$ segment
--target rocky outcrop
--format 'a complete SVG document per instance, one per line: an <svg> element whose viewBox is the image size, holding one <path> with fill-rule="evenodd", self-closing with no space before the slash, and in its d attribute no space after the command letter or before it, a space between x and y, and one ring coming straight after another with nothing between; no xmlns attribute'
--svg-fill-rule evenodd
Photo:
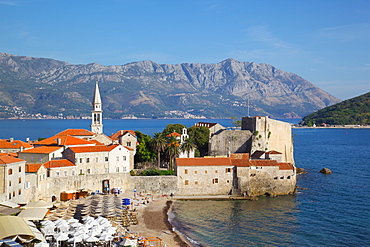
<svg viewBox="0 0 370 247"><path fill-rule="evenodd" d="M37 107L44 102L40 94L52 97L56 91L77 93L89 101L95 82L99 80L105 108L105 113L146 114L157 115L167 110L181 110L212 117L245 116L249 98L251 114L278 117L295 117L302 116L340 101L297 75L280 70L269 64L259 64L251 62L242 62L232 59L228 59L216 64L183 63L174 65L164 64L158 64L151 61L144 61L114 66L105 66L95 63L84 65L75 65L50 59L18 56L0 52L0 91L5 94L13 92L15 88L21 88L22 92L27 94L27 100L33 100L28 111L37 112ZM22 103L11 97L10 102L0 102L0 104L18 106ZM55 103L47 102L54 111L61 108ZM65 110L73 112L73 108Z"/></svg>
<svg viewBox="0 0 370 247"><path fill-rule="evenodd" d="M320 170L320 173L327 174L332 174L332 171L331 170L327 168L322 168L324 169Z"/></svg>

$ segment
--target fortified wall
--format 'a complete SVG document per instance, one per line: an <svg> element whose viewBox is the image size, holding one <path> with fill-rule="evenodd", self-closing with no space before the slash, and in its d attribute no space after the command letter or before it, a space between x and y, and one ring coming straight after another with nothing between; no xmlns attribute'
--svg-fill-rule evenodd
<svg viewBox="0 0 370 247"><path fill-rule="evenodd" d="M292 133L290 124L288 123L276 120L270 119L266 116L267 117L261 117L242 117L242 130L248 130L253 134L250 153L253 154L256 150L264 151L273 150L282 153L282 162L294 164L293 150Z"/></svg>

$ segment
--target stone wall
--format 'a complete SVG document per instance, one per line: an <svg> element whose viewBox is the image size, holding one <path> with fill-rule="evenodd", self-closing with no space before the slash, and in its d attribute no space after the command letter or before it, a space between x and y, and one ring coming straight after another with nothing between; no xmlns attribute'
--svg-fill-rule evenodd
<svg viewBox="0 0 370 247"><path fill-rule="evenodd" d="M177 176L131 176L130 179L131 181L129 191L133 192L135 188L137 192L159 194L165 194L169 195L171 193L175 193L175 195L178 191L177 182Z"/></svg>
<svg viewBox="0 0 370 247"><path fill-rule="evenodd" d="M295 171L291 170L279 170L278 167L261 167L257 169L249 167L238 167L238 177L239 187L242 193L245 192L248 196L270 195L272 196L277 195L290 194L294 193L295 189L296 181L296 175Z"/></svg>
<svg viewBox="0 0 370 247"><path fill-rule="evenodd" d="M267 117L242 117L242 130L250 130L253 134L251 149L251 155L255 150L266 151L274 150L282 153L282 162L285 162L294 164L293 150L292 135L291 127L289 123L271 119Z"/></svg>
<svg viewBox="0 0 370 247"><path fill-rule="evenodd" d="M217 134L213 135L210 140L209 149L209 156L227 156L232 153L245 153L249 152L252 133L248 130L220 130Z"/></svg>

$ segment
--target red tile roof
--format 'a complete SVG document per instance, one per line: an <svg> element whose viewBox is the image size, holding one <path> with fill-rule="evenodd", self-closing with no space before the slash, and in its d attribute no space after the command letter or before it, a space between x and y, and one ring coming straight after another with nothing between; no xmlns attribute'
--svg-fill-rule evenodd
<svg viewBox="0 0 370 247"><path fill-rule="evenodd" d="M122 136L128 133L132 134L135 138L136 136L136 135L135 131L131 130L120 130L110 136L110 138L114 139L118 139L118 137Z"/></svg>
<svg viewBox="0 0 370 247"><path fill-rule="evenodd" d="M230 158L177 158L176 161L177 166L231 166Z"/></svg>
<svg viewBox="0 0 370 247"><path fill-rule="evenodd" d="M25 172L34 173L32 172L37 172L39 169L43 164L26 164L25 167Z"/></svg>
<svg viewBox="0 0 370 247"><path fill-rule="evenodd" d="M282 154L282 153L275 150L272 150L265 153L269 154Z"/></svg>
<svg viewBox="0 0 370 247"><path fill-rule="evenodd" d="M69 147L69 149L75 153L80 153L97 152L108 152L112 150L118 146L120 146L117 144L113 144L115 145L101 146L95 146L77 147Z"/></svg>
<svg viewBox="0 0 370 247"><path fill-rule="evenodd" d="M96 144L97 145L104 145L104 144L96 140L88 140L91 142Z"/></svg>
<svg viewBox="0 0 370 247"><path fill-rule="evenodd" d="M63 135L57 136L57 135L40 141L35 143L35 145L41 145L54 146L58 145L60 146L79 145L86 145L90 144L91 145L95 145L95 143L90 141L85 140L83 139L68 135ZM59 140L59 145L58 142L58 138Z"/></svg>
<svg viewBox="0 0 370 247"><path fill-rule="evenodd" d="M281 170L294 170L294 166L289 163L280 163L275 160L264 159L252 160L249 159L249 153L239 153L237 154L231 154L231 158L177 158L176 161L177 166L235 166L239 167L262 166L277 166Z"/></svg>
<svg viewBox="0 0 370 247"><path fill-rule="evenodd" d="M9 149L16 148L20 149L22 147L26 149L28 148L32 148L33 146L27 143L20 140L15 140L11 141L6 139L0 139L0 148L5 149Z"/></svg>
<svg viewBox="0 0 370 247"><path fill-rule="evenodd" d="M73 163L66 159L62 159L58 160L52 160L47 162L43 164L46 168L50 168L63 167L76 166Z"/></svg>
<svg viewBox="0 0 370 247"><path fill-rule="evenodd" d="M62 147L58 146L41 146L39 147L38 147L22 151L21 153L31 153L44 154L48 154L56 151L62 149Z"/></svg>
<svg viewBox="0 0 370 247"><path fill-rule="evenodd" d="M63 136L67 135L74 136L93 136L97 135L93 132L83 129L67 129L55 135L56 136Z"/></svg>
<svg viewBox="0 0 370 247"><path fill-rule="evenodd" d="M24 161L24 160L10 156L5 155L3 156L4 155L0 156L0 164L9 164L19 162Z"/></svg>

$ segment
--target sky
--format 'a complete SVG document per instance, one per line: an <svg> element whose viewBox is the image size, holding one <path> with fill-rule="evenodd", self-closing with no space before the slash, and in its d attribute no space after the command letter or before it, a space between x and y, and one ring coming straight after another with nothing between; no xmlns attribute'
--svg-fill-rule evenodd
<svg viewBox="0 0 370 247"><path fill-rule="evenodd" d="M217 63L229 58L233 58L240 61L271 64L279 69L297 74L325 91L342 100L352 98L370 91L370 0L312 0L308 1L288 0L104 0L0 0L0 51L16 55L50 58L74 64L98 63L104 65L122 65L132 62L148 60L161 64L200 63Z"/></svg>

